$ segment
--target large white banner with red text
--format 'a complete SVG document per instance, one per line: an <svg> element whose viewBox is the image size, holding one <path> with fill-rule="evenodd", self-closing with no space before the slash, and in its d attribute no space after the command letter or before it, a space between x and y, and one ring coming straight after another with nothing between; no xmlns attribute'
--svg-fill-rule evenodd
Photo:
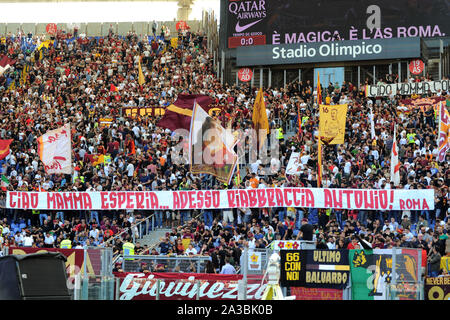
<svg viewBox="0 0 450 320"><path fill-rule="evenodd" d="M78 192L31 192L11 191L7 192L6 208L17 209L62 210L170 210L211 209L240 208L292 207L378 210L434 210L434 189L406 190L377 190L310 188L261 188L259 189L203 190L181 191L138 191Z"/></svg>
<svg viewBox="0 0 450 320"><path fill-rule="evenodd" d="M60 173L67 174L72 174L72 158L71 135L70 124L67 124L59 128L47 132L38 138L38 153L40 158L44 165L45 172L48 174Z"/></svg>

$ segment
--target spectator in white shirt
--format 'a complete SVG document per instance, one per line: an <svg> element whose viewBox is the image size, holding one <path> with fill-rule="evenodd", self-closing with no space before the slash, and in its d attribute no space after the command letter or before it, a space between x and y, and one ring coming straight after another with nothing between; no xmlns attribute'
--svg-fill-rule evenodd
<svg viewBox="0 0 450 320"><path fill-rule="evenodd" d="M327 243L327 247L331 250L337 249L336 248L335 238L331 236L330 238L329 236Z"/></svg>
<svg viewBox="0 0 450 320"><path fill-rule="evenodd" d="M225 260L225 264L222 268L222 269L220 273L223 274L236 274L236 270L230 263L230 261L228 257L226 257Z"/></svg>
<svg viewBox="0 0 450 320"><path fill-rule="evenodd" d="M50 248L54 247L54 245L53 245L55 240L52 234L48 233L46 233L45 236L44 243L45 247Z"/></svg>
<svg viewBox="0 0 450 320"><path fill-rule="evenodd" d="M24 247L31 247L33 245L34 241L33 237L31 237L33 236L29 233L28 232L24 238L23 243Z"/></svg>
<svg viewBox="0 0 450 320"><path fill-rule="evenodd" d="M189 244L188 249L186 249L185 254L188 255L197 255L197 251L193 246L192 244Z"/></svg>
<svg viewBox="0 0 450 320"><path fill-rule="evenodd" d="M90 230L89 235L89 237L93 237L96 240L98 240L99 234L99 230L95 227L97 226L93 226L92 230Z"/></svg>

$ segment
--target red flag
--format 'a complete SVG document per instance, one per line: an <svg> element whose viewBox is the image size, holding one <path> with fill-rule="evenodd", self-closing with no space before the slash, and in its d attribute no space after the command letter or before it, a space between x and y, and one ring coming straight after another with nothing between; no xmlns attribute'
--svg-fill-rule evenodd
<svg viewBox="0 0 450 320"><path fill-rule="evenodd" d="M318 142L318 157L317 180L317 186L319 189L322 185L322 148L322 144L320 136L319 135Z"/></svg>
<svg viewBox="0 0 450 320"><path fill-rule="evenodd" d="M175 102L169 106L165 110L165 114L157 124L157 126L170 129L172 131L182 128L189 131L191 122L192 111L194 106L195 100L204 110L208 112L211 107L208 107L213 101L211 97L204 95L198 95L180 94Z"/></svg>
<svg viewBox="0 0 450 320"><path fill-rule="evenodd" d="M297 137L299 137L303 134L302 127L302 123L300 113L300 105L298 104L297 112L298 126L298 133Z"/></svg>
<svg viewBox="0 0 450 320"><path fill-rule="evenodd" d="M0 55L0 76L16 62L14 59L10 59L8 56L4 55Z"/></svg>
<svg viewBox="0 0 450 320"><path fill-rule="evenodd" d="M10 149L10 144L12 143L13 139L8 139L6 140L0 140L0 160L4 159L9 153Z"/></svg>
<svg viewBox="0 0 450 320"><path fill-rule="evenodd" d="M320 74L318 71L318 77L317 94L317 103L318 105L322 104L322 90L320 82Z"/></svg>
<svg viewBox="0 0 450 320"><path fill-rule="evenodd" d="M117 92L118 90L118 88L113 84L111 84L110 89L111 92Z"/></svg>

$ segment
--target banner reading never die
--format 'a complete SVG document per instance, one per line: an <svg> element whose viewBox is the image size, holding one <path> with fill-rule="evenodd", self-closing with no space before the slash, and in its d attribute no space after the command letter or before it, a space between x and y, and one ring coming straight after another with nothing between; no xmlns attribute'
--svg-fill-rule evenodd
<svg viewBox="0 0 450 320"><path fill-rule="evenodd" d="M17 209L62 210L120 210L124 209L161 210L212 209L218 209L247 207L251 208L280 207L330 208L345 209L384 210L434 210L434 189L408 190L381 190L369 189L365 190L351 189L294 188L264 188L260 189L203 190L181 191L141 191L75 192L31 192L7 191L6 208Z"/></svg>

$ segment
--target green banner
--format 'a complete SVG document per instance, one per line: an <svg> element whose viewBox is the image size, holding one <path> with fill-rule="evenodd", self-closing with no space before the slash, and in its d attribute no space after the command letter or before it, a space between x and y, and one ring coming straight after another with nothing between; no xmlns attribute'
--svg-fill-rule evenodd
<svg viewBox="0 0 450 320"><path fill-rule="evenodd" d="M387 300L387 286L391 283L393 274L393 249L375 249L373 250L349 250L349 258L352 288L352 300ZM420 263L417 249L397 249L395 259L396 287L403 287L417 283ZM402 293L402 298L411 298L411 294L409 293L403 297L404 293ZM410 291L415 294L415 290Z"/></svg>

